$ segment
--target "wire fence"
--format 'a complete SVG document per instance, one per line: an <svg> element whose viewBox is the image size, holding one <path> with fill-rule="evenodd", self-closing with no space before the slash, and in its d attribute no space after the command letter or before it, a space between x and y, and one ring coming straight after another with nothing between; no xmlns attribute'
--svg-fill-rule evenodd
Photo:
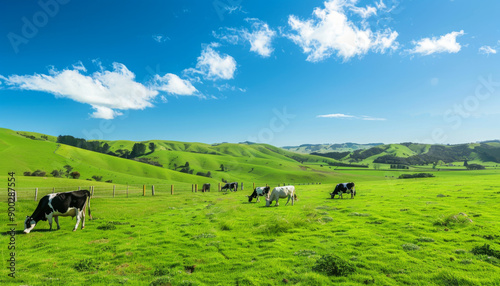
<svg viewBox="0 0 500 286"><path fill-rule="evenodd" d="M19 188L14 188L15 192L16 201L27 201L29 200L36 201L40 199L44 196L53 193L66 192L78 190L89 190L93 198L126 198L150 196L185 195L190 193L207 191L214 192L224 192L233 191L228 189L220 190L226 184L222 183L216 184L211 184L209 189L204 189L203 184L176 183L178 184L170 184L142 185L138 184L128 185L100 185L94 186L90 185L86 186L43 187ZM237 191L252 192L255 187L266 186L283 186L289 184L285 183L271 185L264 183L251 183L239 182ZM7 201L9 193L7 188L0 188L0 200ZM318 185L322 183L314 182L316 183L302 183L290 184L295 186L302 185Z"/></svg>

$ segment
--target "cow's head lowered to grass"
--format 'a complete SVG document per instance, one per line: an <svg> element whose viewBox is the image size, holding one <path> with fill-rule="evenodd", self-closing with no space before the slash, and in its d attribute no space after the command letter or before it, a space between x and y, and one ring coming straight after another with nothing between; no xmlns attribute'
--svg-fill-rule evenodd
<svg viewBox="0 0 500 286"><path fill-rule="evenodd" d="M85 208L88 208L89 217L92 218L90 211L90 192L87 190L80 190L71 192L55 193L44 196L40 201L37 207L31 216L27 216L24 225L24 233L30 233L40 220L47 221L49 222L50 229L52 229L52 219L53 217L59 230L60 228L58 218L60 216L67 216L76 217L77 221L73 231L77 229L81 220L82 224L81 228L83 229L85 225Z"/></svg>
<svg viewBox="0 0 500 286"><path fill-rule="evenodd" d="M335 195L339 195L339 198L343 198L342 194L345 193L350 193L352 199L356 195L355 184L352 182L348 182L350 183L341 183L336 185L334 191L331 193L330 194L332 199L334 199Z"/></svg>
<svg viewBox="0 0 500 286"><path fill-rule="evenodd" d="M288 198L287 203L284 205L287 205L290 200L292 201L292 205L294 205L294 201L295 201L297 197L296 198L295 190L294 186L284 186L282 187L277 187L273 189L271 195L267 198L266 199L266 206L269 207L273 201L277 201L276 202L275 206L279 206L279 199L282 198Z"/></svg>
<svg viewBox="0 0 500 286"><path fill-rule="evenodd" d="M28 233L35 227L36 223L36 221L30 216L26 216L26 218L24 224L25 230L24 228L24 233Z"/></svg>

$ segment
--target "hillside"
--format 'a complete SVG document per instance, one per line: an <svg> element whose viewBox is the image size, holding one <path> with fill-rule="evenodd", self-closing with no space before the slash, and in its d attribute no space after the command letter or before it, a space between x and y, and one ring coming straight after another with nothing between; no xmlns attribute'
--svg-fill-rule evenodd
<svg viewBox="0 0 500 286"><path fill-rule="evenodd" d="M305 154L318 153L341 152L352 152L358 150L362 150L367 149L378 146L384 144L382 143L359 144L355 143L343 143L339 144L305 144L298 146L287 146L281 147L288 151Z"/></svg>
<svg viewBox="0 0 500 286"><path fill-rule="evenodd" d="M116 141L84 142L84 144L101 146L108 145L108 152L114 156L57 143L58 138L37 133L19 132L0 128L0 155L3 159L0 163L2 175L14 170L19 176L26 172L45 171L45 177L51 177L52 170L60 170L63 174L65 165L69 165L80 174L80 179L93 181L94 176L102 177L102 181L110 181L116 184L172 183L179 182L193 184L211 183L216 184L222 181L257 182L274 184L286 182L328 182L338 180L339 174L332 171L326 164L338 162L336 160L310 155L293 153L273 146L260 144L214 144L192 143L158 140L141 142L146 145L153 143L156 147L154 152L148 151L132 159L122 158L115 153L119 150L132 150L137 142L127 141ZM156 166L138 161L144 161L156 164Z"/></svg>
<svg viewBox="0 0 500 286"><path fill-rule="evenodd" d="M311 153L312 154L356 164L389 164L412 165L444 164L459 163L463 164L465 161L477 163L500 163L500 142L495 140L477 143L450 145L437 145L413 143L390 144L380 145L366 149L347 152Z"/></svg>

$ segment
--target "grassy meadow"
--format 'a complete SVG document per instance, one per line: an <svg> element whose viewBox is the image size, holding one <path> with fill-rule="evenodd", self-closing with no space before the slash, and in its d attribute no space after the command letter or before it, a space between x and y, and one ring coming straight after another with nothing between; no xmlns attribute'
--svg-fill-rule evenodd
<svg viewBox="0 0 500 286"><path fill-rule="evenodd" d="M125 197L96 196L90 203L94 220L87 220L86 229L72 232L75 220L60 218L61 230L48 232L48 222L40 222L29 235L22 234L22 224L25 216L32 213L38 203L30 199L21 199L16 206L16 279L8 277L7 262L4 258L0 279L1 285L295 285L500 285L500 227L499 223L500 171L492 169L481 171L435 171L435 178L396 180L399 172L380 170L337 170L339 181L355 180L358 195L353 199L330 200L328 193L334 188L332 183L317 185L296 185L299 199L293 207L281 199L279 207L265 208L265 201L248 203L249 187L242 191L227 193L218 192L202 193L158 191L156 197L136 195ZM7 232L2 232L2 258L9 257ZM1 224L6 227L8 218L6 214L0 217ZM18 183L23 184L24 176L17 176Z"/></svg>

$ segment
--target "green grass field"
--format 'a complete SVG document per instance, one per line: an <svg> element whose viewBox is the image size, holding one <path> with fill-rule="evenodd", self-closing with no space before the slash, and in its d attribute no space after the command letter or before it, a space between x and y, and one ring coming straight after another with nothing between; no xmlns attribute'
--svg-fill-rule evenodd
<svg viewBox="0 0 500 286"><path fill-rule="evenodd" d="M110 195L92 198L91 205L94 220L87 220L86 229L72 232L75 220L60 218L61 230L48 232L48 222L40 222L31 234L22 234L23 217L32 213L38 203L30 199L21 199L16 206L16 279L8 277L7 260L3 259L0 281L2 285L280 285L286 284L296 285L500 285L500 260L494 257L500 250L499 200L500 196L500 172L496 170L451 172L434 172L436 178L399 180L397 171L345 170L338 172L339 180L349 178L356 182L358 195L353 199L331 200L328 195L334 184L295 186L299 199L293 207L280 200L280 206L267 208L263 199L258 203L248 203L249 189L226 194L219 192L202 193L158 191L155 197L136 193L127 198L122 195L112 199ZM9 258L8 237L5 230L2 235L2 258ZM486 249L485 244L490 245L491 254L473 254L472 249ZM8 216L4 213L0 220L6 230ZM335 272L335 265L342 265L344 271ZM18 183L22 185L25 177L17 176ZM327 275L337 273L344 276Z"/></svg>

